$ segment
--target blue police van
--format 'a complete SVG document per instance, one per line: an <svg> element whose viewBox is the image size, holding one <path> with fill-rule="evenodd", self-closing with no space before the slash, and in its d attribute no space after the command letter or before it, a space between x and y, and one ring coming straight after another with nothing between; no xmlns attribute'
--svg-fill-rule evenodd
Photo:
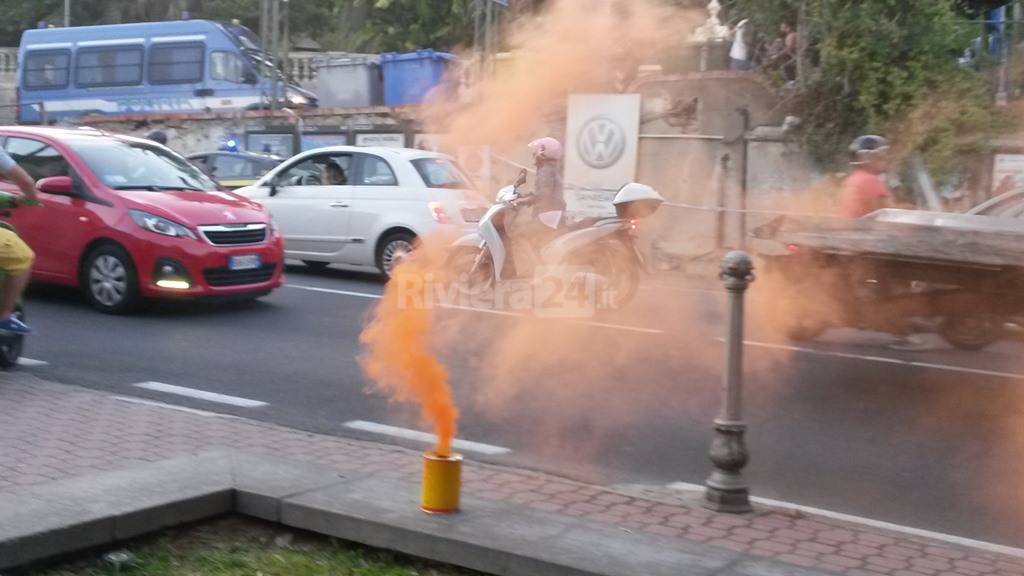
<svg viewBox="0 0 1024 576"><path fill-rule="evenodd" d="M312 93L284 82L282 74L271 66L255 35L243 26L203 20L174 21L26 30L23 34L19 50L17 77L20 123L38 123L45 120L53 121L90 114L153 114L222 111L265 108L270 102L275 76L278 80L279 99L283 88L285 105L292 107L314 107L317 99Z"/></svg>

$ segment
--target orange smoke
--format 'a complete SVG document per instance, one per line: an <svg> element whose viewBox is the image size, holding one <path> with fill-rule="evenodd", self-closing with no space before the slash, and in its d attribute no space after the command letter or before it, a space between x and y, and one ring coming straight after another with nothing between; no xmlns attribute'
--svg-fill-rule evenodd
<svg viewBox="0 0 1024 576"><path fill-rule="evenodd" d="M451 442L455 434L458 411L453 402L446 368L430 350L429 340L433 321L433 308L427 305L424 261L411 257L399 264L393 273L384 295L374 311L372 319L360 335L360 341L365 349L359 360L367 375L373 380L376 390L399 402L414 402L419 405L423 419L432 425L438 438L435 453L440 456L450 456Z"/></svg>

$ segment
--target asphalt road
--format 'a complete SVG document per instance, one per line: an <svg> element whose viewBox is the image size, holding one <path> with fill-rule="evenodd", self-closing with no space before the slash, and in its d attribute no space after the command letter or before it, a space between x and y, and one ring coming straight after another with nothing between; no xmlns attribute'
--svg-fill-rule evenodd
<svg viewBox="0 0 1024 576"><path fill-rule="evenodd" d="M913 353L888 351L886 336L836 330L821 341L792 348L772 331L770 295L757 296L756 285L751 300L745 407L751 462L746 472L756 495L1002 544L1024 547L1024 353L1024 343L1006 342L976 354L953 350L937 342L934 350ZM636 483L661 486L677 481L702 483L708 472L707 448L718 403L724 299L714 286L697 288L661 277L644 286L635 311L599 320L532 318L464 310L441 310L434 344L447 362L461 414L459 437L512 450L509 454L468 457L515 463L607 483ZM129 318L94 313L76 294L61 289L33 289L28 302L30 318L36 330L25 356L47 364L21 367L43 378L195 409L235 414L317 432L417 444L346 427L344 423L359 420L424 430L415 410L370 393L358 363L358 335L383 286L376 277L334 270L311 274L301 267L289 269L288 285L257 304L222 306L163 304ZM144 382L156 382L265 402L250 408L139 387Z"/></svg>

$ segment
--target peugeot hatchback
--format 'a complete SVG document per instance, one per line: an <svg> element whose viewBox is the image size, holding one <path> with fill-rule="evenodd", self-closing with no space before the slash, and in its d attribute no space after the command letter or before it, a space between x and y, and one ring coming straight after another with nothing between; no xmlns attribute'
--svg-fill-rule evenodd
<svg viewBox="0 0 1024 576"><path fill-rule="evenodd" d="M222 297L248 299L265 295L282 284L283 240L274 228L269 214L261 205L229 192L219 191L216 184L186 160L169 149L151 141L93 130L34 127L0 127L0 145L36 180L42 206L19 209L8 219L37 254L32 276L35 281L80 287L94 308L107 313L127 313L147 298L193 298ZM0 190L16 193L14 185L0 180Z"/></svg>

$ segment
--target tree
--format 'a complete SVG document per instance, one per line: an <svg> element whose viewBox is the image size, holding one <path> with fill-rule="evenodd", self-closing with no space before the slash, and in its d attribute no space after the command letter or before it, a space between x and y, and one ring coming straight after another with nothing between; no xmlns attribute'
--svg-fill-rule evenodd
<svg viewBox="0 0 1024 576"><path fill-rule="evenodd" d="M805 120L809 148L825 166L842 160L844 146L858 133L883 133L893 136L901 151L924 151L930 169L940 176L958 168L952 161L977 148L980 140L992 134L1000 122L985 76L957 65L957 58L969 44L975 30L963 26L952 0L862 0L855 2L840 0L736 0L732 10L750 16L759 30L773 32L781 21L796 22L802 3L804 16L800 23L800 34L811 49L804 59L815 64L792 99L796 113ZM929 122L911 126L905 120L912 117Z"/></svg>

